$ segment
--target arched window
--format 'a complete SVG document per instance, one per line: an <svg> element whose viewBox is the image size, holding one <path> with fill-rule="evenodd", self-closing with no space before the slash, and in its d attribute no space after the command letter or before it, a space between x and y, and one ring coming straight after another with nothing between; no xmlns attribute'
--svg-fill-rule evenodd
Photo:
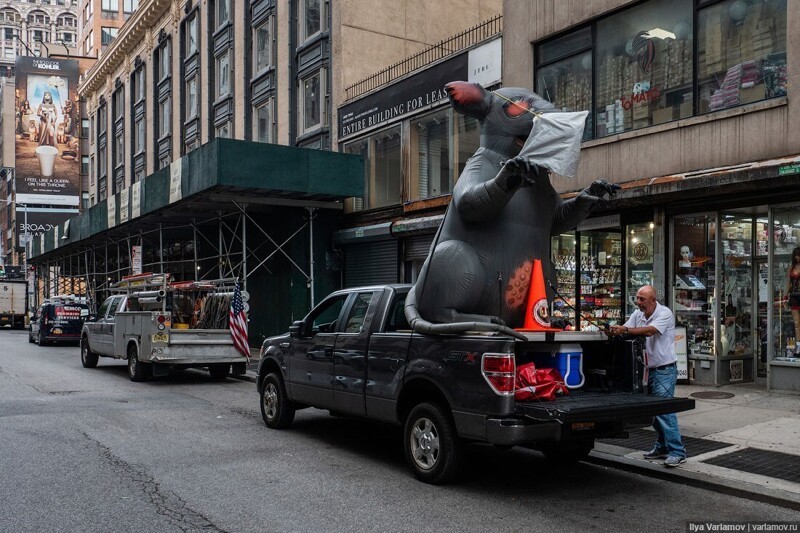
<svg viewBox="0 0 800 533"><path fill-rule="evenodd" d="M50 23L50 18L45 12L38 10L29 13L27 20L29 25L48 26Z"/></svg>
<svg viewBox="0 0 800 533"><path fill-rule="evenodd" d="M57 21L57 25L59 28L68 27L73 28L77 28L77 19L73 14L65 13L58 16Z"/></svg>
<svg viewBox="0 0 800 533"><path fill-rule="evenodd" d="M10 22L18 25L21 20L20 14L15 10L11 8L0 9L0 21Z"/></svg>

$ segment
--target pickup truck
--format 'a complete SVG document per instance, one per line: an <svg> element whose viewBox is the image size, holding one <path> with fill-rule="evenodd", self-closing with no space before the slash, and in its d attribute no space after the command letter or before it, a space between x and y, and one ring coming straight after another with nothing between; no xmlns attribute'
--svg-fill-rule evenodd
<svg viewBox="0 0 800 533"><path fill-rule="evenodd" d="M195 368L207 368L213 379L225 379L233 369L233 374L245 374L247 361L235 348L227 325L216 327L200 327L178 322L181 317L178 303L194 296L209 298L219 294L217 288L206 283L200 284L184 283L178 289L168 283L168 275L139 275L118 283L115 288L127 292L110 296L100 307L96 316L91 316L84 324L80 339L82 365L87 368L96 368L100 356L127 360L129 377L133 381L145 381L154 376L168 376L170 367ZM217 312L227 314L227 307L221 310L217 307Z"/></svg>
<svg viewBox="0 0 800 533"><path fill-rule="evenodd" d="M293 323L288 333L266 339L262 345L257 383L263 420L269 428L287 428L292 422L297 409L312 407L329 410L332 414L361 417L402 425L406 460L418 479L431 483L446 483L458 472L465 442L486 442L505 448L517 445L538 449L551 459L571 462L588 456L596 438L626 436L626 430L656 415L693 409L694 399L648 396L643 390L639 364L629 342L611 341L601 332L526 333L527 341L496 333L431 336L410 331L404 313L404 302L410 286L397 284L340 290L327 297L303 319ZM515 401L515 368L564 343L581 346L585 383L552 401Z"/></svg>

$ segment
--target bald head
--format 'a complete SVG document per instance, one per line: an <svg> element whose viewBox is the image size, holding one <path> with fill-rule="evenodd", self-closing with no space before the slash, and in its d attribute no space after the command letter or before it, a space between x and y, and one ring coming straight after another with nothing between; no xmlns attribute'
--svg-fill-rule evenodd
<svg viewBox="0 0 800 533"><path fill-rule="evenodd" d="M657 305L656 298L656 292L653 286L649 285L644 285L638 289L636 297L636 306L648 317L653 313Z"/></svg>

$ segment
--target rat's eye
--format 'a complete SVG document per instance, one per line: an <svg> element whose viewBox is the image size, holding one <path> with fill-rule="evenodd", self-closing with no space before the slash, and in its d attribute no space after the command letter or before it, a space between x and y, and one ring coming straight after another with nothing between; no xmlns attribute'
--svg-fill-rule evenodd
<svg viewBox="0 0 800 533"><path fill-rule="evenodd" d="M508 117L518 117L528 112L530 108L530 102L525 99L518 99L511 102L506 102L504 105L504 110Z"/></svg>

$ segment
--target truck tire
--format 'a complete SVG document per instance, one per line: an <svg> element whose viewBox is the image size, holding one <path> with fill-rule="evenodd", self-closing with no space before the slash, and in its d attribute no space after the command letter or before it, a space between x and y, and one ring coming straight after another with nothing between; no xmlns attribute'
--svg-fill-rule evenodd
<svg viewBox="0 0 800 533"><path fill-rule="evenodd" d="M43 346L47 345L47 341L45 341L42 329L40 329L38 335L37 343L39 346Z"/></svg>
<svg viewBox="0 0 800 533"><path fill-rule="evenodd" d="M404 446L406 458L416 477L421 481L433 484L441 484L451 480L459 472L463 455L463 444L456 432L454 424L445 409L435 403L420 403L411 410L404 424Z"/></svg>
<svg viewBox="0 0 800 533"><path fill-rule="evenodd" d="M548 460L556 463L562 465L574 464L588 457L594 446L594 439L589 439L572 443L555 444L541 449L542 452Z"/></svg>
<svg viewBox="0 0 800 533"><path fill-rule="evenodd" d="M217 365L212 365L207 368L212 379L220 381L225 379L229 374L230 369L230 365L219 364Z"/></svg>
<svg viewBox="0 0 800 533"><path fill-rule="evenodd" d="M264 383L261 389L261 411L263 420L268 427L274 429L281 429L288 428L293 421L295 414L295 407L288 398L282 378L276 373L272 372L266 376Z"/></svg>
<svg viewBox="0 0 800 533"><path fill-rule="evenodd" d="M81 356L81 361L84 368L94 368L98 365L99 356L90 350L88 339L83 336L80 342Z"/></svg>
<svg viewBox="0 0 800 533"><path fill-rule="evenodd" d="M149 364L139 361L138 354L138 347L132 343L128 349L128 373L131 381L138 382L146 381L150 378L151 372L151 368Z"/></svg>

